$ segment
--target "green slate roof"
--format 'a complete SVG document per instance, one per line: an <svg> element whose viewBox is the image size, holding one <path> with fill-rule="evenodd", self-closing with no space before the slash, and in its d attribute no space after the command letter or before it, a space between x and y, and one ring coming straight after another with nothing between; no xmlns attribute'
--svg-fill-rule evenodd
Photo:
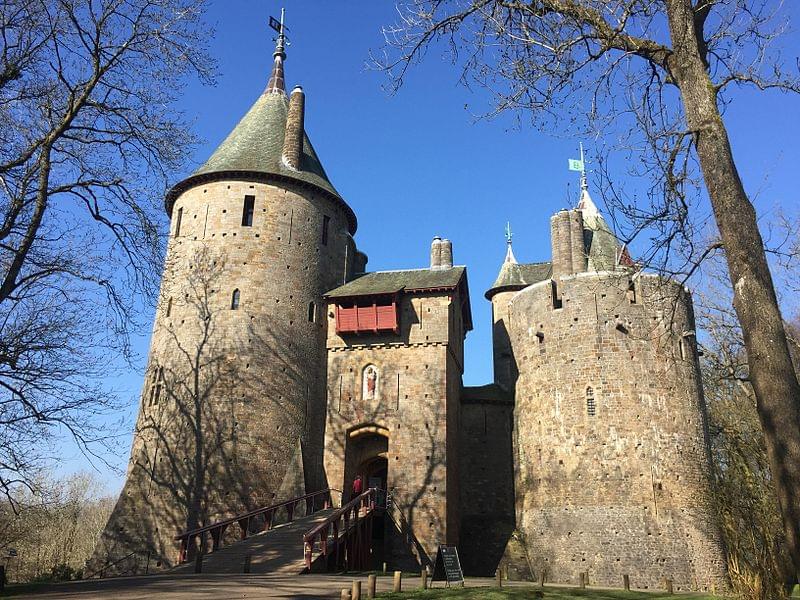
<svg viewBox="0 0 800 600"><path fill-rule="evenodd" d="M546 262L522 264L514 262L506 261L502 266L497 278L489 290L485 293L485 297L489 300L496 294L502 291L516 290L520 290L531 285L550 278L552 271L552 266L550 262Z"/></svg>
<svg viewBox="0 0 800 600"><path fill-rule="evenodd" d="M325 297L332 298L346 298L370 295L389 294L404 291L439 289L448 289L457 287L465 275L466 267L458 266L447 269L436 270L422 269L391 271L382 271L367 273L347 283L328 292Z"/></svg>
<svg viewBox="0 0 800 600"><path fill-rule="evenodd" d="M356 232L356 216L331 183L307 135L304 135L300 169L294 170L283 163L282 156L289 101L283 91L272 91L268 89L260 96L241 120L205 163L189 177L173 187L167 197L167 210L169 214L174 200L184 191L205 181L227 178L264 180L287 179L314 186L342 205L348 217L351 234Z"/></svg>

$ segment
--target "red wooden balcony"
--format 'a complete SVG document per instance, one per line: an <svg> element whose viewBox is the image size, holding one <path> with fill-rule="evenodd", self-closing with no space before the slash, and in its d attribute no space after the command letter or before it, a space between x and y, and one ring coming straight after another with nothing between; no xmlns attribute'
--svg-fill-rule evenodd
<svg viewBox="0 0 800 600"><path fill-rule="evenodd" d="M367 305L363 300L352 306L336 304L336 330L337 334L375 333L389 331L399 334L398 307L397 298L393 298L387 303L386 299L374 300Z"/></svg>

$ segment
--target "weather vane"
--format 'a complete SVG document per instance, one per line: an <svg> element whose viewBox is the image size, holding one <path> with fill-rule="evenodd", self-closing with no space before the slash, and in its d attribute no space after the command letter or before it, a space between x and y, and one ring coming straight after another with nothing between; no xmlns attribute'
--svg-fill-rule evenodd
<svg viewBox="0 0 800 600"><path fill-rule="evenodd" d="M286 32L289 28L285 26L285 9L281 7L281 15L279 20L274 17L270 16L269 21L269 26L278 33L276 52L282 52L284 49L286 38Z"/></svg>

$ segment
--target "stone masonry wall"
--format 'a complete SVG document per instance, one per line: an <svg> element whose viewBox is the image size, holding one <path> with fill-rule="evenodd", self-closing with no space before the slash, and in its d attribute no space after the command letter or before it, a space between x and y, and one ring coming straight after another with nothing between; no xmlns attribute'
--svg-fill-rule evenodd
<svg viewBox="0 0 800 600"><path fill-rule="evenodd" d="M685 289L643 273L631 287L628 274L584 273L557 282L564 308L554 309L553 286L549 280L520 291L511 301L511 337L519 372L516 388L515 420L517 525L524 533L534 571L546 570L549 581L576 583L581 572L587 572L591 584L620 586L625 573L636 588L662 587L664 578L672 579L677 590L723 589L727 584L722 542L709 506L711 487L705 408L700 386L691 299Z"/></svg>
<svg viewBox="0 0 800 600"><path fill-rule="evenodd" d="M492 576L500 561L514 526L514 480L512 443L513 401L509 400L475 397L480 388L473 388L462 398L461 411L459 457L461 529L459 552L463 569L467 575Z"/></svg>
<svg viewBox="0 0 800 600"><path fill-rule="evenodd" d="M98 565L131 552L152 552L151 567L171 565L178 551L172 536L190 527L275 501L277 497L323 487L322 446L325 415L325 344L327 323L322 298L324 292L344 282L355 254L343 211L324 195L306 187L235 181L221 181L193 187L179 197L173 207L167 256L126 483L94 556ZM243 225L243 208L246 195L254 196L252 226ZM321 234L325 216L330 218L326 245ZM289 464L294 464L301 472L286 473Z"/></svg>
<svg viewBox="0 0 800 600"><path fill-rule="evenodd" d="M425 562L434 558L438 543L458 543L458 495L457 464L452 456L454 441L458 434L458 392L460 388L463 359L460 342L451 347L451 330L463 336L459 302L446 295L427 294L401 297L400 334L367 334L343 337L336 334L333 305L328 310L328 413L325 437L325 470L330 487L349 490L355 473L346 471L348 444L352 444L351 432L375 425L388 434L387 469L387 488L392 494L394 505L404 517L421 547L421 553L415 550L417 560ZM401 536L389 536L389 563L405 554L414 546ZM368 365L377 368L378 378L374 399L364 397L363 374Z"/></svg>

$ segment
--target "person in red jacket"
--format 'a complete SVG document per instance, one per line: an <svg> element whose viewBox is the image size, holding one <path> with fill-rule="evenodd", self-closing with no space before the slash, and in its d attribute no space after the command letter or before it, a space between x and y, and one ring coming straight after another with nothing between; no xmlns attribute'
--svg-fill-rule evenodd
<svg viewBox="0 0 800 600"><path fill-rule="evenodd" d="M351 498L354 498L361 494L363 490L363 479L361 475L358 475L354 480L352 486L352 494Z"/></svg>

